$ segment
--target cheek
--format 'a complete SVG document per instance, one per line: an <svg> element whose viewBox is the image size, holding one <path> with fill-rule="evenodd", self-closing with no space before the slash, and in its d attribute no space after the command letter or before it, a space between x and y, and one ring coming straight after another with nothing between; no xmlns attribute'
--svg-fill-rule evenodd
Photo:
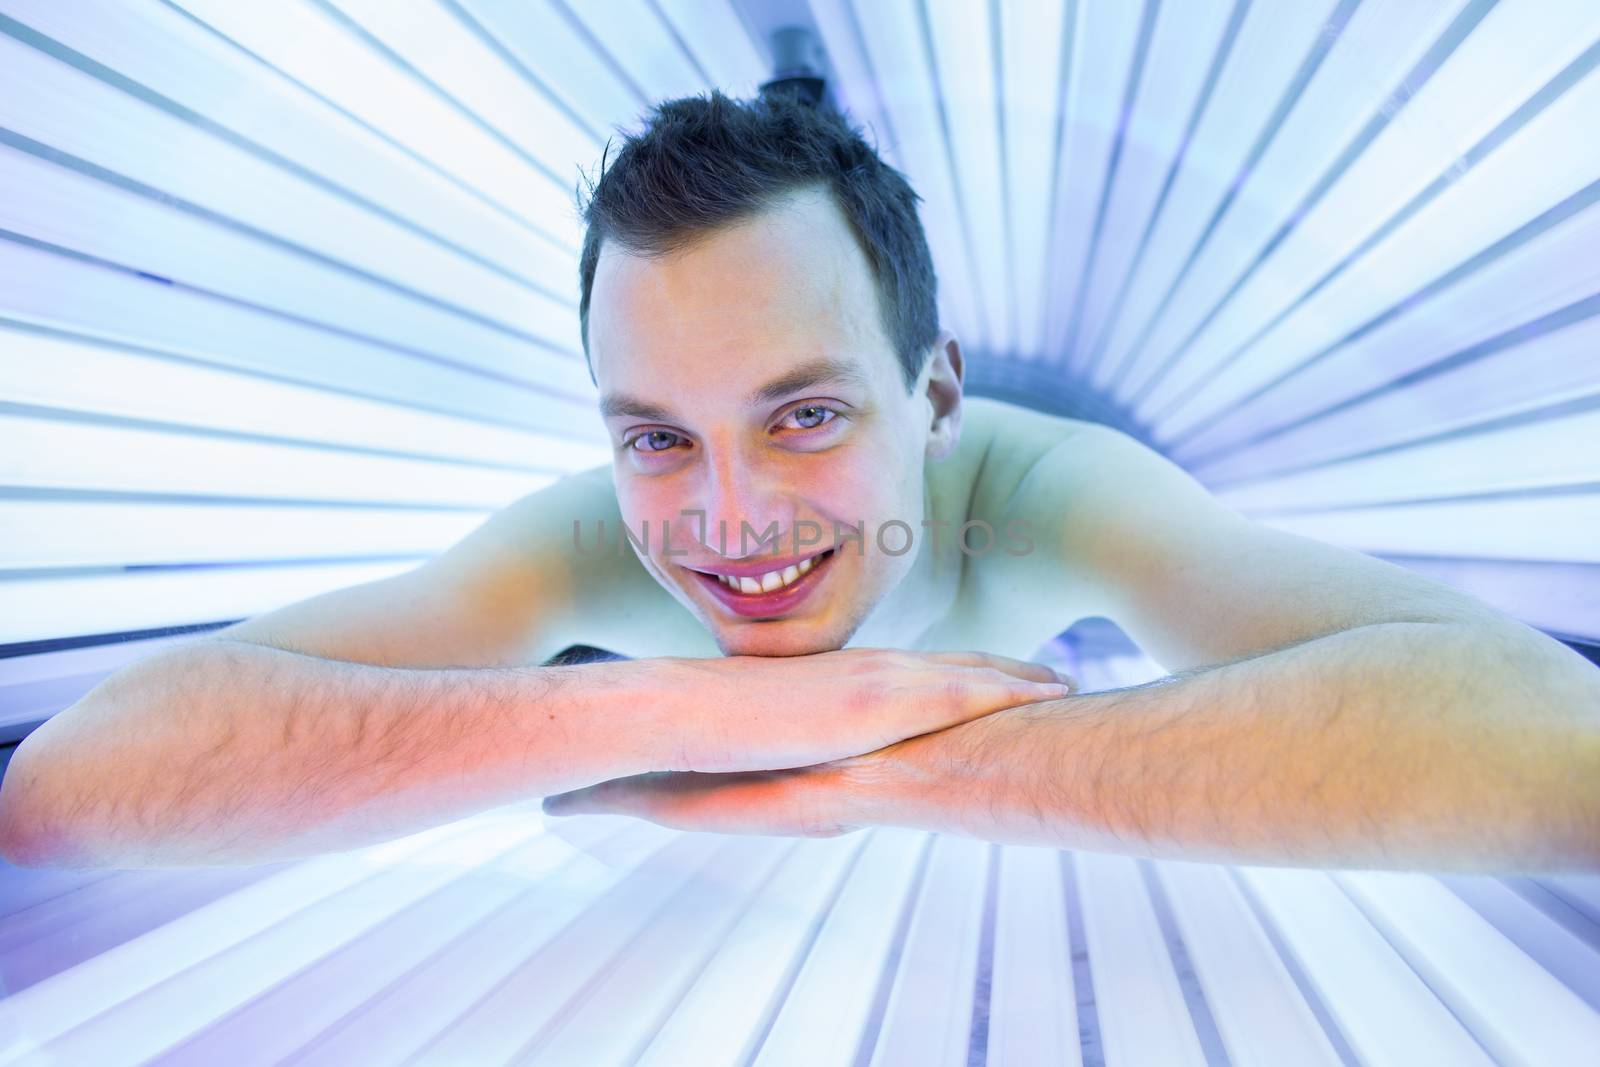
<svg viewBox="0 0 1600 1067"><path fill-rule="evenodd" d="M885 451L862 452L834 466L825 473L810 479L805 491L816 507L831 518L852 522L864 519L870 522L880 522L897 517L902 518L915 509L916 504L907 491L908 479L902 476L898 458Z"/></svg>
<svg viewBox="0 0 1600 1067"><path fill-rule="evenodd" d="M614 473L619 510L625 520L631 527L647 519L653 527L663 520L675 517L680 506L675 493L660 479L641 479L628 477L628 472L619 470Z"/></svg>

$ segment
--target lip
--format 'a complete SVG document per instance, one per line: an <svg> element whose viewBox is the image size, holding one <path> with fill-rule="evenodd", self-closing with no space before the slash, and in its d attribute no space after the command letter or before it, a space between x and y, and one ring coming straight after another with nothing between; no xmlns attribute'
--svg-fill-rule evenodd
<svg viewBox="0 0 1600 1067"><path fill-rule="evenodd" d="M820 583L837 553L830 548L807 572L791 584L768 593L747 594L735 592L710 573L687 568L698 582L732 613L747 618L772 618L791 611L807 598ZM774 566L775 561L763 561L761 570L753 572L744 567L744 573L736 576L755 576L814 556L806 556ZM735 573L719 569L717 573Z"/></svg>
<svg viewBox="0 0 1600 1067"><path fill-rule="evenodd" d="M756 578L771 571L780 571L791 565L797 565L804 560L817 558L825 553L833 551L833 547L814 550L810 553L788 557L781 557L762 555L751 562L743 563L721 563L713 566L699 567L690 567L685 564L685 569L733 577L749 577Z"/></svg>

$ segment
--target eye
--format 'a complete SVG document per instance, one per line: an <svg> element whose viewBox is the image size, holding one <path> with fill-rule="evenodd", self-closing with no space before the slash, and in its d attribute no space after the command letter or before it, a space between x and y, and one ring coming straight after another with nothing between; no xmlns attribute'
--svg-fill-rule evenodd
<svg viewBox="0 0 1600 1067"><path fill-rule="evenodd" d="M678 442L683 440L682 436L663 430L652 430L641 433L627 441L626 445L636 451L648 453L669 450Z"/></svg>
<svg viewBox="0 0 1600 1067"><path fill-rule="evenodd" d="M794 409L786 415L784 421L793 420L799 429L814 429L833 421L838 415L837 411L824 405L808 404Z"/></svg>

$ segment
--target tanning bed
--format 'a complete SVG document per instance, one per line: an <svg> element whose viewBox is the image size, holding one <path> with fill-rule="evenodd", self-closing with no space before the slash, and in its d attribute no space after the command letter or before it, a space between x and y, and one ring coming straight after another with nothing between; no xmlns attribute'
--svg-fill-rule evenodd
<svg viewBox="0 0 1600 1067"><path fill-rule="evenodd" d="M1590 0L643 0L281 0L0 0L0 740L13 742L116 668L204 629L418 565L521 493L607 459L577 336L572 176L652 101L718 87L748 95L772 75L817 76L921 192L945 320L968 346L971 390L1118 426L1159 448L1252 519L1383 557L1457 587L1600 658L1600 7ZM365 849L272 867L113 872L0 870L0 1063L1083 1063L1578 1064L1600 1060L1600 879L1217 867L1005 846L879 827L828 841L717 837L591 817L546 822L533 803ZM1099 689L1143 682L1159 668L1089 625L1048 647Z"/></svg>

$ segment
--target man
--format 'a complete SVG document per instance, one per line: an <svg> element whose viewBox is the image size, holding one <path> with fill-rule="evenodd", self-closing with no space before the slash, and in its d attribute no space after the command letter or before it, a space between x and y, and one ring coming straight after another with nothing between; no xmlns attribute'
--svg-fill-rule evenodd
<svg viewBox="0 0 1600 1067"><path fill-rule="evenodd" d="M18 863L150 865L260 861L367 843L528 797L554 794L549 812L622 811L686 829L824 835L875 824L921 827L999 840L1197 858L1334 865L1549 869L1600 865L1600 674L1567 647L1474 601L1390 564L1246 522L1162 457L1116 430L962 396L963 349L936 321L934 275L910 188L836 115L783 100L744 105L719 96L665 103L591 188L580 276L582 330L615 459L516 502L416 571L294 604L129 666L37 730L18 750L0 796L3 850ZM1084 616L1110 617L1174 675L1146 687L1077 696L1025 656ZM576 666L538 666L576 642L631 658Z"/></svg>

